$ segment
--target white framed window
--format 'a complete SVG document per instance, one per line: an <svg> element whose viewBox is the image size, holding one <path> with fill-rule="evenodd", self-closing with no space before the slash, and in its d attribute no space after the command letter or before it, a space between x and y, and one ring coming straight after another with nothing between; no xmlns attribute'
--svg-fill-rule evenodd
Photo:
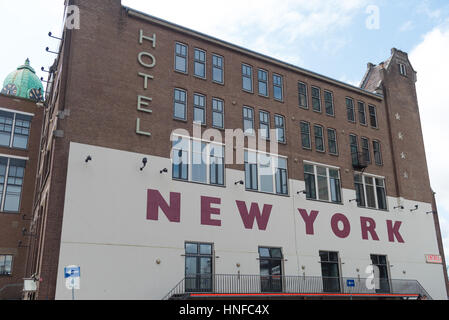
<svg viewBox="0 0 449 320"><path fill-rule="evenodd" d="M173 142L172 165L172 179L181 180L205 184L225 186L225 167L224 146L221 144L208 142L190 138L190 137L179 136Z"/></svg>
<svg viewBox="0 0 449 320"><path fill-rule="evenodd" d="M215 54L213 55L212 56L212 81L221 84L225 83L224 82L224 58L221 56Z"/></svg>
<svg viewBox="0 0 449 320"><path fill-rule="evenodd" d="M203 95L197 93L195 94L194 95L194 122L197 123L204 125L206 124L206 97Z"/></svg>
<svg viewBox="0 0 449 320"><path fill-rule="evenodd" d="M335 203L342 203L340 170L338 168L306 162L304 162L304 176L306 188L306 198L309 200L317 200Z"/></svg>
<svg viewBox="0 0 449 320"><path fill-rule="evenodd" d="M185 90L176 88L174 90L174 118L177 119L183 120L187 120L187 93Z"/></svg>
<svg viewBox="0 0 449 320"><path fill-rule="evenodd" d="M377 117L376 107L372 105L369 105L369 114L370 124L372 128L378 128L378 124Z"/></svg>
<svg viewBox="0 0 449 320"><path fill-rule="evenodd" d="M223 129L224 127L224 101L220 99L216 98L212 98L212 125L213 127Z"/></svg>
<svg viewBox="0 0 449 320"><path fill-rule="evenodd" d="M355 112L354 104L354 100L351 98L346 98L346 99L347 117L348 121L355 123L356 119Z"/></svg>
<svg viewBox="0 0 449 320"><path fill-rule="evenodd" d="M360 101L358 101L358 108L359 120L361 125L367 125L366 116L366 107L364 102Z"/></svg>
<svg viewBox="0 0 449 320"><path fill-rule="evenodd" d="M302 121L300 123L301 136L301 140L302 148L305 149L311 149L310 125L308 122Z"/></svg>
<svg viewBox="0 0 449 320"><path fill-rule="evenodd" d="M322 126L318 125L314 125L314 129L315 145L317 151L321 152L325 152L324 134L324 130Z"/></svg>
<svg viewBox="0 0 449 320"><path fill-rule="evenodd" d="M313 111L320 112L321 112L321 92L320 88L312 86L312 107Z"/></svg>
<svg viewBox="0 0 449 320"><path fill-rule="evenodd" d="M0 146L6 147L26 150L28 147L28 142L30 133L32 117L31 115L0 110Z"/></svg>
<svg viewBox="0 0 449 320"><path fill-rule="evenodd" d="M245 106L244 108L243 106L243 127L244 133L250 135L254 135L254 109L250 107Z"/></svg>
<svg viewBox="0 0 449 320"><path fill-rule="evenodd" d="M270 138L270 115L268 112L264 111L260 111L259 114L259 122L260 134L262 138L262 139L269 140Z"/></svg>
<svg viewBox="0 0 449 320"><path fill-rule="evenodd" d="M0 157L0 197L1 195L0 204L0 211L3 212L17 213L20 212L21 196L26 164L25 160L9 158Z"/></svg>
<svg viewBox="0 0 449 320"><path fill-rule="evenodd" d="M200 49L195 48L194 55L194 75L201 78L205 79L206 77L206 52Z"/></svg>
<svg viewBox="0 0 449 320"><path fill-rule="evenodd" d="M308 99L307 86L305 83L299 82L298 83L298 91L299 101L299 105L301 108L308 109Z"/></svg>
<svg viewBox="0 0 449 320"><path fill-rule="evenodd" d="M379 141L375 140L373 140L373 148L375 164L379 166L382 166L383 164L381 148L381 145Z"/></svg>
<svg viewBox="0 0 449 320"><path fill-rule="evenodd" d="M354 182L355 186L357 203L359 207L363 207L382 210L387 210L387 204L385 184L385 178L381 177L374 176L367 174L354 174Z"/></svg>
<svg viewBox="0 0 449 320"><path fill-rule="evenodd" d="M283 101L283 78L281 75L273 74L273 91L274 99L279 101Z"/></svg>
<svg viewBox="0 0 449 320"><path fill-rule="evenodd" d="M338 155L338 150L337 133L335 129L329 128L327 129L328 137L328 141L329 153L333 155Z"/></svg>
<svg viewBox="0 0 449 320"><path fill-rule="evenodd" d="M281 143L285 143L286 142L285 131L285 120L284 116L280 115L275 115L275 126L277 137L277 141Z"/></svg>
<svg viewBox="0 0 449 320"><path fill-rule="evenodd" d="M188 63L187 65L188 57L188 47L185 45L181 43L176 42L175 45L175 70L179 72L186 73L188 72Z"/></svg>
<svg viewBox="0 0 449 320"><path fill-rule="evenodd" d="M260 69L258 71L258 87L259 95L261 95L265 97L268 97L268 72L264 70Z"/></svg>
<svg viewBox="0 0 449 320"><path fill-rule="evenodd" d="M252 67L248 65L244 64L242 64L242 86L243 90L253 93L253 82Z"/></svg>
<svg viewBox="0 0 449 320"><path fill-rule="evenodd" d="M257 191L282 195L288 195L288 181L287 162L287 158L276 156L270 154L248 150L245 150L245 185L247 190Z"/></svg>

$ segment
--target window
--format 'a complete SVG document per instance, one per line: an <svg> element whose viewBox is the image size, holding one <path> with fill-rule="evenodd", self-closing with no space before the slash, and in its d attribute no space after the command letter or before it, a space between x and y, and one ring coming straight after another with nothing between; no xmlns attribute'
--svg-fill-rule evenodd
<svg viewBox="0 0 449 320"><path fill-rule="evenodd" d="M27 149L30 131L32 116L17 113L13 113L2 111L0 111L0 146L21 149Z"/></svg>
<svg viewBox="0 0 449 320"><path fill-rule="evenodd" d="M16 213L20 211L20 204L26 161L17 159L11 159L0 157L0 176L1 206L0 211Z"/></svg>
<svg viewBox="0 0 449 320"><path fill-rule="evenodd" d="M334 155L338 155L338 151L337 134L335 129L328 128L330 129L327 129L328 135L328 141L329 153Z"/></svg>
<svg viewBox="0 0 449 320"><path fill-rule="evenodd" d="M268 72L263 70L259 69L258 74L258 86L259 94L263 96L268 96Z"/></svg>
<svg viewBox="0 0 449 320"><path fill-rule="evenodd" d="M339 170L323 166L305 163L304 166L304 172L306 188L306 198L309 200L317 200L335 203L341 203L341 182Z"/></svg>
<svg viewBox="0 0 449 320"><path fill-rule="evenodd" d="M13 256L11 255L0 255L0 276L10 276L12 273L12 262Z"/></svg>
<svg viewBox="0 0 449 320"><path fill-rule="evenodd" d="M188 180L189 172L188 174L189 160L189 152L190 146L189 139L178 137L177 141L173 142L172 168L173 179Z"/></svg>
<svg viewBox="0 0 449 320"><path fill-rule="evenodd" d="M191 178L193 182L207 183L207 165L206 161L207 161L205 156L206 152L207 144L203 142L196 140L192 140L192 157L191 161L192 172L192 176Z"/></svg>
<svg viewBox="0 0 449 320"><path fill-rule="evenodd" d="M206 124L205 105L206 104L205 100L206 100L205 96L198 94L194 94L194 122L204 125Z"/></svg>
<svg viewBox="0 0 449 320"><path fill-rule="evenodd" d="M242 76L243 90L250 92L253 92L253 88L252 81L253 81L252 76L252 67L248 66L249 65L242 64Z"/></svg>
<svg viewBox="0 0 449 320"><path fill-rule="evenodd" d="M370 123L371 127L376 128L378 127L377 118L376 107L371 105L369 105L369 111Z"/></svg>
<svg viewBox="0 0 449 320"><path fill-rule="evenodd" d="M176 119L187 120L186 116L187 102L187 95L186 91L179 89L175 89L174 92L174 118Z"/></svg>
<svg viewBox="0 0 449 320"><path fill-rule="evenodd" d="M306 122L302 122L300 123L301 131L301 135L302 147L305 149L311 149L310 129L310 124Z"/></svg>
<svg viewBox="0 0 449 320"><path fill-rule="evenodd" d="M407 76L407 69L405 65L400 63L399 64L399 71L401 75L406 76Z"/></svg>
<svg viewBox="0 0 449 320"><path fill-rule="evenodd" d="M224 102L221 100L213 97L212 102L212 121L213 121L212 125L213 127L223 129L224 127Z"/></svg>
<svg viewBox="0 0 449 320"><path fill-rule="evenodd" d="M299 102L299 106L302 108L308 109L307 89L307 88L306 84L299 82L298 85Z"/></svg>
<svg viewBox="0 0 449 320"><path fill-rule="evenodd" d="M349 135L350 141L350 148L352 160L352 164L355 165L359 165L360 163L359 154L358 139L356 135L351 134Z"/></svg>
<svg viewBox="0 0 449 320"><path fill-rule="evenodd" d="M14 131L13 142L12 146L15 148L22 149L27 149L29 135L30 133L31 117L19 114L16 114L15 120Z"/></svg>
<svg viewBox="0 0 449 320"><path fill-rule="evenodd" d="M383 164L381 150L381 146L379 141L374 140L373 143L374 156L375 164L380 166Z"/></svg>
<svg viewBox="0 0 449 320"><path fill-rule="evenodd" d="M358 103L358 108L359 118L360 124L365 125L367 124L366 117L366 112L365 103L360 101Z"/></svg>
<svg viewBox="0 0 449 320"><path fill-rule="evenodd" d="M362 150L363 158L368 164L371 163L370 147L369 143L369 139L362 137L361 140Z"/></svg>
<svg viewBox="0 0 449 320"><path fill-rule="evenodd" d="M270 115L269 113L264 111L260 111L259 113L260 129L260 134L263 139L269 140L270 138Z"/></svg>
<svg viewBox="0 0 449 320"><path fill-rule="evenodd" d="M379 283L376 286L376 293L388 293L390 292L390 288L388 271L388 267L387 256L383 255L372 255L374 254L370 255L370 256L372 264L377 269L375 273L376 280L376 284Z"/></svg>
<svg viewBox="0 0 449 320"><path fill-rule="evenodd" d="M185 243L185 288L186 292L211 292L212 290L213 255L213 248L212 244L198 243Z"/></svg>
<svg viewBox="0 0 449 320"><path fill-rule="evenodd" d="M10 147L11 142L12 128L14 120L14 115L15 114L2 111L0 111L0 144L1 146Z"/></svg>
<svg viewBox="0 0 449 320"><path fill-rule="evenodd" d="M223 84L224 82L224 76L223 65L224 67L223 61L223 57L217 55L213 55L212 58L212 75L213 81L218 83Z"/></svg>
<svg viewBox="0 0 449 320"><path fill-rule="evenodd" d="M193 140L187 137L178 137L173 143L172 165L173 179L195 182L205 184L218 185L223 186L225 182L224 179L225 166L224 155L224 146L214 143L205 142L198 140Z"/></svg>
<svg viewBox="0 0 449 320"><path fill-rule="evenodd" d="M274 99L281 101L283 100L283 80L282 76L274 74L273 77L273 91Z"/></svg>
<svg viewBox="0 0 449 320"><path fill-rule="evenodd" d="M347 115L348 121L353 122L355 122L355 118L354 101L350 98L346 98Z"/></svg>
<svg viewBox="0 0 449 320"><path fill-rule="evenodd" d="M314 128L315 144L316 150L320 152L324 152L325 150L323 132L323 127L318 125L315 125Z"/></svg>
<svg viewBox="0 0 449 320"><path fill-rule="evenodd" d="M286 142L285 133L285 119L283 116L279 115L275 115L275 126L277 137L277 141L281 143L285 143Z"/></svg>
<svg viewBox="0 0 449 320"><path fill-rule="evenodd" d="M282 292L282 265L283 257L281 248L265 248L261 247L259 250L260 272L261 280L261 292Z"/></svg>
<svg viewBox="0 0 449 320"><path fill-rule="evenodd" d="M254 111L252 108L248 107L244 107L243 110L243 123L244 133L246 134L253 135L254 133Z"/></svg>
<svg viewBox="0 0 449 320"><path fill-rule="evenodd" d="M340 284L339 263L338 252L319 251L321 263L322 276L323 286L323 292L340 292Z"/></svg>
<svg viewBox="0 0 449 320"><path fill-rule="evenodd" d="M313 110L317 112L321 112L321 102L320 89L312 86L312 106Z"/></svg>
<svg viewBox="0 0 449 320"><path fill-rule="evenodd" d="M245 171L246 189L249 190L259 191L269 193L274 193L282 195L288 195L288 189L287 159L270 155L265 153L259 153L251 151L245 151Z"/></svg>
<svg viewBox="0 0 449 320"><path fill-rule="evenodd" d="M333 93L329 91L324 91L324 95L326 112L327 115L334 116L334 110L333 97Z"/></svg>
<svg viewBox="0 0 449 320"><path fill-rule="evenodd" d="M205 51L199 49L195 49L194 66L194 75L202 78L206 78L206 55Z"/></svg>
<svg viewBox="0 0 449 320"><path fill-rule="evenodd" d="M224 150L223 146L220 146L215 144L211 144L210 147L210 183L214 185L224 185Z"/></svg>
<svg viewBox="0 0 449 320"><path fill-rule="evenodd" d="M257 160L257 154L258 153L246 151L248 152L245 152L245 175L246 189L251 190L258 190L258 181Z"/></svg>
<svg viewBox="0 0 449 320"><path fill-rule="evenodd" d="M387 210L386 196L385 185L385 180L382 178L378 178L373 176L358 174L356 174L354 178L357 199L357 203L359 207L366 207L370 208L383 210Z"/></svg>
<svg viewBox="0 0 449 320"><path fill-rule="evenodd" d="M175 70L180 72L187 73L187 58L188 54L187 51L187 46L180 43L176 43L175 48Z"/></svg>

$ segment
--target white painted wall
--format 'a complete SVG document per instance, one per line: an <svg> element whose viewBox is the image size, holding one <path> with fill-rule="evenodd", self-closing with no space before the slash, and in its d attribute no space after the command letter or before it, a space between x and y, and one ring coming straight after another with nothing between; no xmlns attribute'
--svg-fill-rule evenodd
<svg viewBox="0 0 449 320"><path fill-rule="evenodd" d="M258 246L281 247L285 256L284 275L304 275L300 267L305 266L305 276L321 276L319 250L338 251L341 259L341 277L366 277L365 268L371 264L370 254L386 254L391 265L390 274L391 279L417 279L434 299L446 299L442 265L433 265L425 263L425 254L439 254L432 215L425 213L432 210L430 204L404 200L405 209L401 212L392 209L398 203L396 198L388 198L390 212L357 208L356 202L347 202L355 197L355 190L343 190L344 205L340 205L306 200L304 195L297 196L296 192L305 188L303 181L290 180L290 198L245 191L243 185L235 186L233 182L244 179L244 171L226 170L227 188L172 181L170 159L161 158L92 146L71 143L70 150L56 298L61 299L71 299L71 291L65 288L64 266L81 265L81 290L76 291L76 299L162 299L184 276L184 245L186 241L214 243L215 252L218 257L215 261L215 274L236 274L238 270L236 264L240 262L240 274L260 274L258 255ZM170 192L181 192L181 223L170 223L160 210L159 221L146 220L147 189L158 189L168 202ZM245 230L235 200L247 201L248 209L251 202L274 205L267 231ZM221 227L201 226L200 196L218 197L222 199L220 218L223 222ZM351 235L346 239L339 239L333 233L330 224L331 216L336 213L344 213L351 223ZM362 240L360 224L360 216L370 217L376 220L380 241ZM304 222L298 212L297 208L320 211L315 224L315 236L306 235ZM403 221L400 232L406 243L389 243L385 220ZM143 157L148 157L149 163L143 172L139 170ZM419 210L412 213L408 210L419 203ZM158 171L167 167L170 173L161 175ZM93 159L87 165L84 161L89 154ZM161 259L161 265L156 264L157 259Z"/></svg>

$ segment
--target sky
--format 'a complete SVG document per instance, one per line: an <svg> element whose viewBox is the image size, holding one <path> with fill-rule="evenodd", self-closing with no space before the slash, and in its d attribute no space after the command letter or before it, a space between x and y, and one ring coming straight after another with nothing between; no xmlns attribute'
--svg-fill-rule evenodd
<svg viewBox="0 0 449 320"><path fill-rule="evenodd" d="M449 64L449 1L445 0L248 0L229 0L225 1L205 0L178 1L173 0L155 1L133 0L122 0L122 4L192 29L350 84L359 85L369 62L377 64L389 58L392 47L408 52L412 65L418 73L417 90L427 158L432 187L436 194L443 239L447 260L449 260L449 168L445 160L449 155L449 132L447 128L449 113L444 109L449 107L448 83ZM28 57L39 76L46 78L46 74L39 70L43 66L47 69L53 62L56 56L45 51L46 47L57 50L59 41L48 37L49 30L56 35L61 35L63 12L63 0L0 0L0 29L2 33L0 51L0 82Z"/></svg>

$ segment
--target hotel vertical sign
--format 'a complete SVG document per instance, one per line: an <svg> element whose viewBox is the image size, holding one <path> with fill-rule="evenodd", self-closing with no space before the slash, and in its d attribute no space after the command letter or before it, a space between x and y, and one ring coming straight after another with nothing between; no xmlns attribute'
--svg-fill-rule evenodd
<svg viewBox="0 0 449 320"><path fill-rule="evenodd" d="M149 89L151 80L154 80L154 76L150 74L151 70L156 66L156 58L151 52L143 51L139 53L137 58L140 65L145 68L145 72L138 72L138 77L141 77L143 80L143 88L146 92ZM143 114L151 114L150 104L153 99L146 94L144 95L137 95L137 110ZM156 34L149 36L144 35L142 28L139 32L139 43L141 46L145 44L152 44L148 49L152 50L156 48L157 43ZM138 116L136 123L136 134L142 135L150 137L152 133L141 130L141 120Z"/></svg>

